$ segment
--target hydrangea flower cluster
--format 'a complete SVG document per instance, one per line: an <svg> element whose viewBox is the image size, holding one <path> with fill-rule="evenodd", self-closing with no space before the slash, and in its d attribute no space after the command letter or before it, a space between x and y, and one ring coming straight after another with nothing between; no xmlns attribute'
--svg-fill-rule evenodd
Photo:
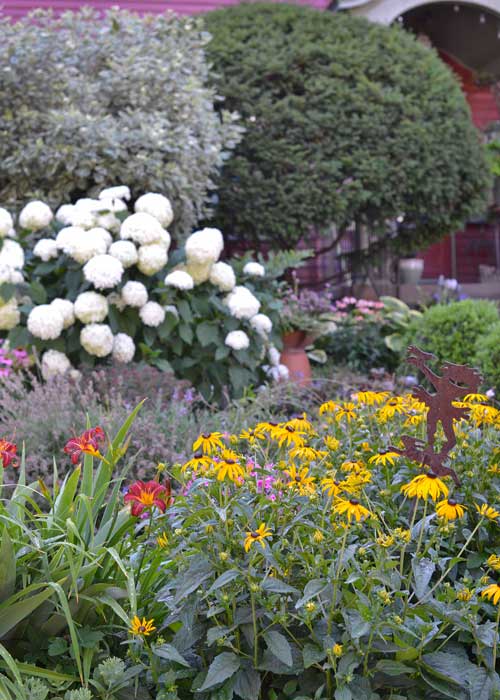
<svg viewBox="0 0 500 700"><path fill-rule="evenodd" d="M264 278L267 272L262 264L250 261L241 270L251 285L238 284L235 268L220 259L224 246L223 234L216 228L205 228L194 232L186 240L183 251L176 251L177 264L168 265L171 238L167 228L175 217L169 200L160 193L147 193L137 199L130 213L131 192L127 186L105 188L95 199L86 198L59 207L55 213L42 201L29 202L18 215L18 228L22 229L24 240L36 240L31 253L27 255L30 265L28 271L43 287L56 288L60 296L53 299L49 293L43 303L37 303L27 314L25 325L30 334L28 343L33 339L42 353L42 370L45 377L73 371L71 359L62 351L70 346L69 354L84 350L83 357L110 358L122 363L131 362L138 353L147 358L144 339L155 356L161 355L161 343L167 342L168 330L159 331L169 315L182 325L178 307L198 285L207 284L206 295L220 297L219 308L239 323L230 325L219 340L226 349L220 353L220 359L252 348L252 338L257 339L262 366L267 351L271 353L267 373L276 378L284 378L284 370L279 368L279 353L268 340L274 327L271 318L261 311L261 302L253 292L252 278ZM22 283L25 260L23 248L15 238L14 219L8 211L0 208L0 282ZM16 297L0 301L0 331L8 331L25 324ZM243 356L235 354L235 361L244 363ZM46 274L54 276L46 283Z"/></svg>

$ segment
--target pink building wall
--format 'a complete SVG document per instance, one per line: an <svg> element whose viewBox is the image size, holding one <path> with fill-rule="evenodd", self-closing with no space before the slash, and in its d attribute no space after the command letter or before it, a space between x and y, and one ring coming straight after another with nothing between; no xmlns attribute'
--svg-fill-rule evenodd
<svg viewBox="0 0 500 700"><path fill-rule="evenodd" d="M18 19L35 8L52 9L58 13L68 10L76 10L83 6L91 6L104 10L117 5L125 9L141 13L160 13L166 10L172 10L178 13L189 14L204 12L220 7L236 4L241 0L96 0L5 0L2 4L2 12L14 19ZM302 0L302 4L306 4L324 10L329 4L329 0Z"/></svg>

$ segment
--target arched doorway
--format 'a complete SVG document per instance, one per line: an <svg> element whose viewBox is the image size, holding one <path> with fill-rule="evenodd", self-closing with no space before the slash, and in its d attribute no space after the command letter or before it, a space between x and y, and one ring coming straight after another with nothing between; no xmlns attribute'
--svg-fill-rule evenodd
<svg viewBox="0 0 500 700"><path fill-rule="evenodd" d="M452 0L341 0L340 8L350 9L352 13L383 24L398 24L438 51L441 57L458 77L470 107L473 122L484 134L485 141L489 130L500 132L500 0L487 0L463 2ZM479 216L476 221L469 222L463 231L453 233L421 254L425 262L424 278L434 280L441 275L453 277L466 284L476 284L488 277L488 269L500 271L500 223L489 218ZM492 278L500 296L500 278L497 271L497 282ZM494 294L487 285L484 292L478 289L478 294Z"/></svg>

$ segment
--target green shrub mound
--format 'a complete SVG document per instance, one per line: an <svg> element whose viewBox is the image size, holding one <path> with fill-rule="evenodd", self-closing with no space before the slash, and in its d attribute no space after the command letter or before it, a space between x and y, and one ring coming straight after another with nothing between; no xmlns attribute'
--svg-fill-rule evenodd
<svg viewBox="0 0 500 700"><path fill-rule="evenodd" d="M484 205L484 193L489 181L484 155L458 82L434 52L398 28L383 27L358 18L284 4L251 3L238 5L207 14L207 28L214 37L206 49L214 69L216 90L225 97L225 106L242 114L246 133L219 177L218 205L215 214L217 225L243 239L290 247L313 227L326 232L334 223L341 233L350 222L365 223L380 239L387 235L387 222L405 215L396 240L402 250L418 248L459 227L471 215Z"/></svg>
<svg viewBox="0 0 500 700"><path fill-rule="evenodd" d="M484 375L485 383L489 385L496 390L497 395L500 394L500 322L496 322L486 334L479 337L476 343L476 362L481 368Z"/></svg>
<svg viewBox="0 0 500 700"><path fill-rule="evenodd" d="M492 326L499 323L499 314L495 303L490 301L469 299L445 305L437 305L429 308L417 319L410 326L407 338L407 344L414 344L423 349L436 355L439 361L448 361L460 364L472 364L476 355L476 343L488 334ZM481 370L486 371L480 360Z"/></svg>
<svg viewBox="0 0 500 700"><path fill-rule="evenodd" d="M83 195L93 196L103 187L118 183L130 186L135 197L147 191L167 193L176 213L173 233L189 231L203 210L207 189L211 187L214 174L240 135L232 114L214 111L215 93L207 84L208 68L205 58L206 37L200 20L172 14L140 17L114 8L104 15L88 8L77 13L68 12L56 19L48 12L38 11L13 24L8 17L0 20L0 61L3 67L0 94L0 200L10 206L31 198L40 198L54 205Z"/></svg>

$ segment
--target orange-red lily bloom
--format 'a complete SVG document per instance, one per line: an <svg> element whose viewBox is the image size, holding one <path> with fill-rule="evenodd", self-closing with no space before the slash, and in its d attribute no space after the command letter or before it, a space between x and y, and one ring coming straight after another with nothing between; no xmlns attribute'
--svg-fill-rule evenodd
<svg viewBox="0 0 500 700"><path fill-rule="evenodd" d="M134 516L140 516L144 510L156 507L162 512L165 512L167 505L171 504L170 488L160 484L156 481L152 480L147 482L137 481L132 484L124 498L125 503L132 502L131 513Z"/></svg>
<svg viewBox="0 0 500 700"><path fill-rule="evenodd" d="M70 439L64 447L64 452L71 456L71 463L76 464L80 460L82 453L89 454L93 456L100 457L99 444L104 441L105 437L104 430L98 426L88 430L81 435Z"/></svg>
<svg viewBox="0 0 500 700"><path fill-rule="evenodd" d="M7 468L11 463L13 467L18 466L18 461L16 456L17 450L17 446L13 443L7 441L3 439L0 439L0 460L4 468Z"/></svg>

